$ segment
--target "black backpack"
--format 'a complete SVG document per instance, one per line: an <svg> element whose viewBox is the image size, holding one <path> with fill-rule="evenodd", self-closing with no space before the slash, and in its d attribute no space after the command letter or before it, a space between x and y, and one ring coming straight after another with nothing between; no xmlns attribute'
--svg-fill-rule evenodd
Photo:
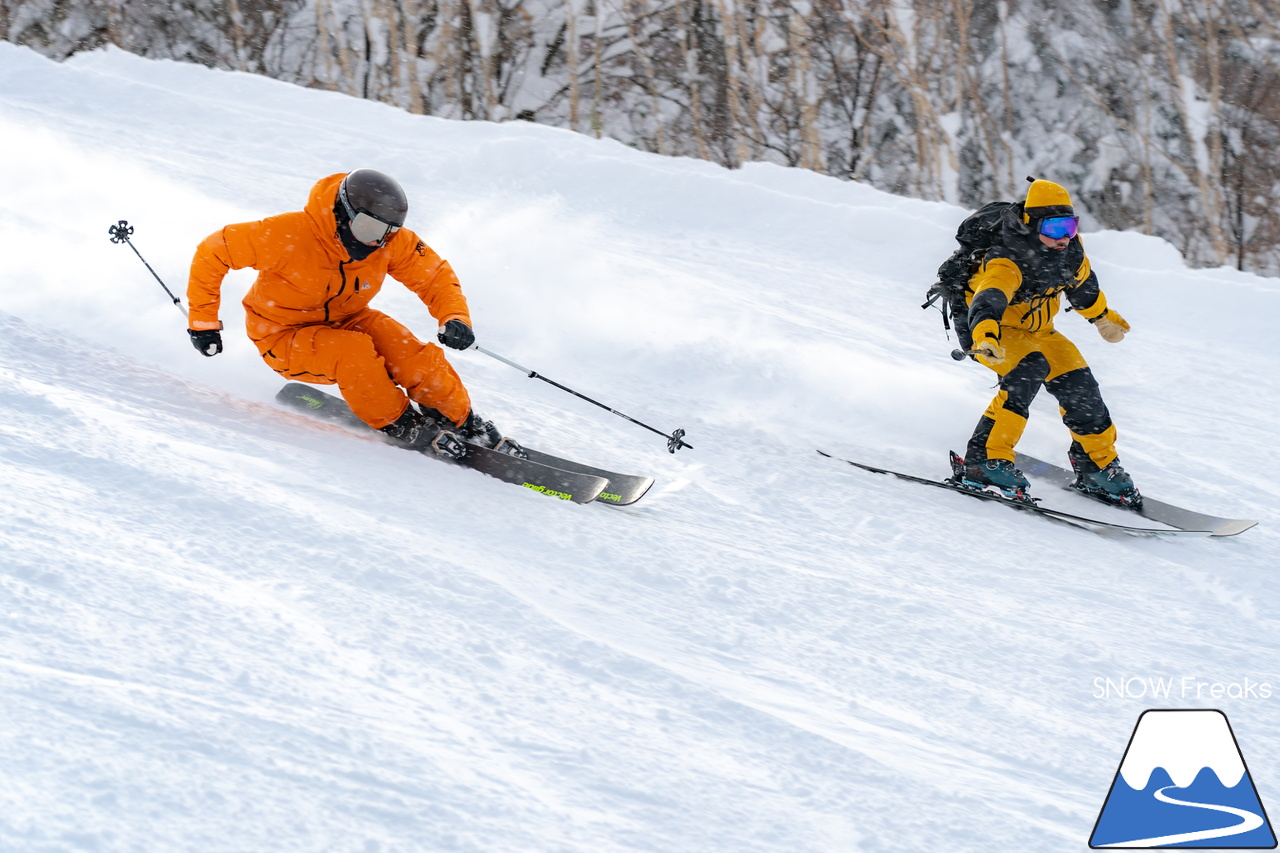
<svg viewBox="0 0 1280 853"><path fill-rule="evenodd" d="M923 308L927 309L939 301L945 329L949 330L954 326L958 340L964 350L972 349L972 339L967 323L968 309L966 298L969 280L979 267L986 253L1001 237L1003 215L1016 203L996 201L987 204L966 218L957 229L956 239L960 245L938 270L938 280L928 290Z"/></svg>

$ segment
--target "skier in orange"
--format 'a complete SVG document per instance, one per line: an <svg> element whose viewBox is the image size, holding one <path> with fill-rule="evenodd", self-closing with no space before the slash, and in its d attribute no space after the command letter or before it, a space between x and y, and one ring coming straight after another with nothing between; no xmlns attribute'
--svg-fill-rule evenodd
<svg viewBox="0 0 1280 853"><path fill-rule="evenodd" d="M221 353L220 288L228 270L253 267L260 273L244 299L247 332L267 365L285 378L318 384L335 384L356 415L400 445L454 458L465 456L467 442L494 448L503 439L492 423L476 416L463 383L438 346L418 340L402 323L368 306L389 274L419 297L440 326L439 343L458 350L470 348L475 340L467 305L453 268L404 225L408 209L407 195L394 179L370 168L326 177L314 184L304 210L226 226L205 239L195 251L188 284L189 334L195 348L207 357Z"/></svg>

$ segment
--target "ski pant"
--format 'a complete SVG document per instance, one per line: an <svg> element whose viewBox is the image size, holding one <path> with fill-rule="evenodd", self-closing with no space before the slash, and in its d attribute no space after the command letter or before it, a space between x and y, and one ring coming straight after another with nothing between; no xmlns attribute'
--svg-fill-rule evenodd
<svg viewBox="0 0 1280 853"><path fill-rule="evenodd" d="M422 343L406 327L384 313L367 308L339 323L298 326L274 332L254 341L267 365L288 379L324 385L335 384L354 413L374 429L394 423L405 411L410 399L437 410L456 424L461 424L471 410L470 398L458 374L445 358L440 346Z"/></svg>
<svg viewBox="0 0 1280 853"><path fill-rule="evenodd" d="M966 462L979 462L989 459L1015 460L1015 447L1025 428L1031 404L1042 385L1058 400L1062 419L1073 439L1069 452L1070 460L1088 470L1094 465L1103 468L1116 458L1116 432L1097 382L1076 346L1063 335L1054 330L1031 332L1012 327L1002 327L1000 344L1007 351L1005 360L991 367L1000 376L999 391L982 416L968 444Z"/></svg>

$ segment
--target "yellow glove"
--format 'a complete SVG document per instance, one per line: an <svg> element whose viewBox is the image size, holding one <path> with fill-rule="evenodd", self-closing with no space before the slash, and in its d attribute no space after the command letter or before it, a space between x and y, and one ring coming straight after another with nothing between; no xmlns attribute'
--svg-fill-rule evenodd
<svg viewBox="0 0 1280 853"><path fill-rule="evenodd" d="M1111 343L1119 343L1130 329L1130 325L1123 317L1109 307L1102 315L1096 318L1093 322L1102 338Z"/></svg>
<svg viewBox="0 0 1280 853"><path fill-rule="evenodd" d="M993 366L1004 361L1006 354L1005 349L999 345L999 323L992 319L987 319L978 323L972 331L973 343L971 351L982 363L988 366Z"/></svg>

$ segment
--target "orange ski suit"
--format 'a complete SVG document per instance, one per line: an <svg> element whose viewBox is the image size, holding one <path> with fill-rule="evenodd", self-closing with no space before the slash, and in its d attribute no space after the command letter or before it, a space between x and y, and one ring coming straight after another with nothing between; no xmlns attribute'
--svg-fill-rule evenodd
<svg viewBox="0 0 1280 853"><path fill-rule="evenodd" d="M247 332L267 365L286 378L318 384L336 384L353 411L371 427L380 428L397 421L412 399L461 424L472 408L467 391L438 346L418 340L406 327L387 315L368 307L388 274L418 295L440 326L453 318L472 325L466 302L453 269L411 231L403 227L362 261L352 261L338 236L334 205L343 173L322 178L313 187L304 210L226 226L201 242L193 258L188 285L189 329L221 329L218 315L222 280L229 270L252 267L260 273L244 299Z"/></svg>

